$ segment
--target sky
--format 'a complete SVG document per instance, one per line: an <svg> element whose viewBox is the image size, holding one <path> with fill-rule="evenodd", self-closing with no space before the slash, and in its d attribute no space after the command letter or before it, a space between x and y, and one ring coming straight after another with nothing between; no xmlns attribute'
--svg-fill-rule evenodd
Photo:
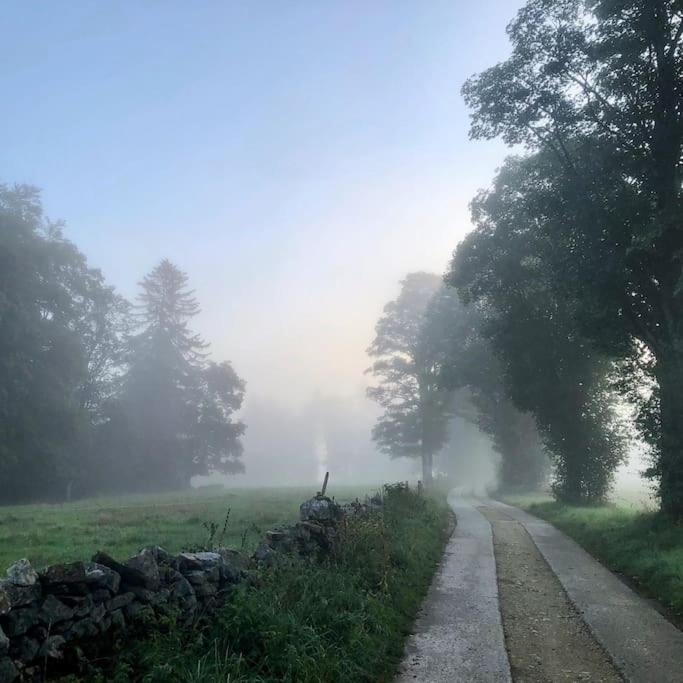
<svg viewBox="0 0 683 683"><path fill-rule="evenodd" d="M398 281L410 270L443 272L458 241L469 229L468 204L478 188L486 186L507 153L502 143L468 141L468 113L459 91L466 77L503 59L509 51L505 27L521 3L514 0L380 0L160 1L151 0L33 3L5 0L1 8L0 77L3 105L0 139L0 182L27 182L41 187L48 216L66 220L66 234L124 295L134 297L138 281L164 256L186 271L203 309L194 326L211 342L214 359L231 361L247 383L249 400L272 400L302 406L318 395L358 396L368 383L366 350L384 303L398 293Z"/></svg>

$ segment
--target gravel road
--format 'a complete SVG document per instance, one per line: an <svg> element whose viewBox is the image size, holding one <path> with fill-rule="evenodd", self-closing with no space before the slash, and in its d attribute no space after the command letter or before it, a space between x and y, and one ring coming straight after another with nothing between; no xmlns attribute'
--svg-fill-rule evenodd
<svg viewBox="0 0 683 683"><path fill-rule="evenodd" d="M492 500L468 499L453 495L448 499L459 521L406 648L406 654L396 681L417 681L425 683L543 682L588 681L593 682L674 683L683 681L683 633L570 539L550 525L518 509Z"/></svg>

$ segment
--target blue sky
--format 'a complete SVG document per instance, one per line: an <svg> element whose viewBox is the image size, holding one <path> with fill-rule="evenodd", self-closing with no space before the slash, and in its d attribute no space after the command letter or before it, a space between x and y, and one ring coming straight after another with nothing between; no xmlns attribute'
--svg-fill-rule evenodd
<svg viewBox="0 0 683 683"><path fill-rule="evenodd" d="M136 283L162 256L172 259L188 273L204 309L196 325L213 345L215 357L232 359L254 395L305 401L315 392L355 394L364 386L365 351L383 303L397 292L397 279L412 269L444 270L453 248L469 228L467 204L477 189L487 184L507 152L500 143L469 142L467 114L459 92L465 77L504 58L509 50L504 28L521 3L511 0L324 1L320 0L223 1L30 2L7 0L3 3L0 80L3 96L3 124L0 129L1 181L34 183L42 188L48 215L67 221L67 234L124 294L134 296Z"/></svg>

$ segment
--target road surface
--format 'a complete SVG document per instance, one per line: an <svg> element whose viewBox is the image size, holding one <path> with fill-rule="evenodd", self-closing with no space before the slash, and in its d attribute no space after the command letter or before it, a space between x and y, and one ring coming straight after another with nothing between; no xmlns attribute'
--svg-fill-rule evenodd
<svg viewBox="0 0 683 683"><path fill-rule="evenodd" d="M683 635L651 606L561 532L549 524L513 507L487 499L467 499L452 494L448 499L459 521L447 546L443 560L409 641L397 681L426 683L533 682L589 681L594 682L683 683Z"/></svg>

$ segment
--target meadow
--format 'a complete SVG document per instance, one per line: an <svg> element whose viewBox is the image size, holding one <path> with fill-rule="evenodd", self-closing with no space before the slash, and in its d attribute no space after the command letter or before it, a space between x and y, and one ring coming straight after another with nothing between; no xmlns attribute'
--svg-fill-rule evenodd
<svg viewBox="0 0 683 683"><path fill-rule="evenodd" d="M237 549L253 550L267 529L296 521L300 503L317 493L310 487L294 487L251 489L226 489L209 487L176 493L94 498L68 503L27 505L0 507L0 575L15 560L25 557L38 567L53 563L88 559L98 550L104 550L118 559L125 559L146 545L160 545L172 553L206 543L209 532L205 525L213 523L217 525L220 544ZM342 502L373 492L372 487L330 487L327 493Z"/></svg>

